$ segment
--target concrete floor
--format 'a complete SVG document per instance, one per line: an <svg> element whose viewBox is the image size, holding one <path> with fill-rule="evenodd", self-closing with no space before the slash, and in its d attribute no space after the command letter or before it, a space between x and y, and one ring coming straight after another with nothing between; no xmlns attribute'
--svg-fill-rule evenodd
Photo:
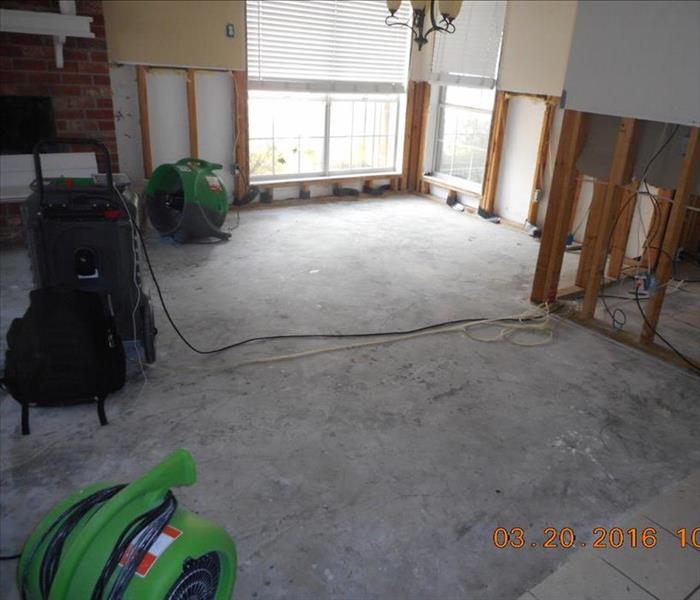
<svg viewBox="0 0 700 600"><path fill-rule="evenodd" d="M19 406L7 397L0 402L1 552L16 551L40 516L58 499L94 480L130 481L177 446L189 448L198 463L199 481L194 487L175 490L182 505L224 525L236 540L241 560L235 598L516 598L551 574L571 553L565 550L495 550L490 539L495 526L519 526L532 531L570 525L585 540L595 525L615 524L616 518L687 475L700 464L700 378L564 321L551 345L535 348L472 341L458 334L426 337L397 344L322 355L293 361L233 369L242 360L324 346L324 341L273 342L208 357L195 356L176 338L157 307L159 360L144 387L133 364L128 386L108 399L109 427L99 428L93 406L32 410L32 436L19 436ZM177 246L154 238L148 245L173 315L195 344L207 348L257 334L405 329L448 319L512 314L525 308L539 245L521 232L484 222L428 200L413 197L318 204L241 212L241 225L227 244ZM25 307L30 283L23 251L2 253L2 332ZM12 598L12 564L0 564L0 596Z"/></svg>

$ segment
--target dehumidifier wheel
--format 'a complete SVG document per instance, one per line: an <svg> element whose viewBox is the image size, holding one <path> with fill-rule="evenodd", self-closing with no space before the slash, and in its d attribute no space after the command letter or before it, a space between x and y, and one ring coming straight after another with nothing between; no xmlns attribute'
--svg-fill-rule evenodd
<svg viewBox="0 0 700 600"><path fill-rule="evenodd" d="M219 582L220 568L220 560L217 552L210 552L196 559L190 559L184 564L182 573L173 585L164 600L215 600Z"/></svg>
<svg viewBox="0 0 700 600"><path fill-rule="evenodd" d="M153 310L151 303L147 300L142 311L143 325L142 341L144 349L145 361L148 364L153 364L156 360L155 336L157 332L155 325Z"/></svg>

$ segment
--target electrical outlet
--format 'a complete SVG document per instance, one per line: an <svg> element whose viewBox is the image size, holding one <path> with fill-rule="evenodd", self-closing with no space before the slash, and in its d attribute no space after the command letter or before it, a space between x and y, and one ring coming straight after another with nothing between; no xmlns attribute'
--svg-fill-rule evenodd
<svg viewBox="0 0 700 600"><path fill-rule="evenodd" d="M227 23L225 28L225 32L226 36L230 38L234 38L235 36L235 28L233 23Z"/></svg>

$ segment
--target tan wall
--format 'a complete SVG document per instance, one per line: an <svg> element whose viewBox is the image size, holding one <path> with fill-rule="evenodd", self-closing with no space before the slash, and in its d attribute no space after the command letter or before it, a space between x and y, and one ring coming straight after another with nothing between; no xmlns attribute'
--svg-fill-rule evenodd
<svg viewBox="0 0 700 600"><path fill-rule="evenodd" d="M245 2L236 0L195 1L181 0L176 2L150 1L109 0L103 3L109 56L109 60L113 62L242 70L246 63L245 40ZM226 23L234 23L236 37L230 38L225 36Z"/></svg>
<svg viewBox="0 0 700 600"><path fill-rule="evenodd" d="M504 90L524 93L543 94L559 96L562 92L573 34L577 3L572 0L510 0L507 5L498 87Z"/></svg>

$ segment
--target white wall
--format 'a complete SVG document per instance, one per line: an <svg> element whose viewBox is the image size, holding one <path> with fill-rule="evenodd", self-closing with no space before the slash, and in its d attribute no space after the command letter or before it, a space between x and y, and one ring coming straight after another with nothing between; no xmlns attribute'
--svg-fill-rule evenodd
<svg viewBox="0 0 700 600"><path fill-rule="evenodd" d="M517 92L560 96L562 92L578 3L572 0L509 0L507 6L498 85L499 89Z"/></svg>
<svg viewBox="0 0 700 600"><path fill-rule="evenodd" d="M581 111L688 125L700 125L700 2L666 0L639 2L612 1L604 2L580 2L566 76L567 108Z"/></svg>
<svg viewBox="0 0 700 600"><path fill-rule="evenodd" d="M160 69L149 69L147 73L148 104L152 159L153 169L164 163L174 163L181 159L190 156L188 115L186 89L186 72L182 70Z"/></svg>
<svg viewBox="0 0 700 600"><path fill-rule="evenodd" d="M110 73L115 119L115 126L120 167L120 171L128 175L135 189L139 189L143 184L144 179L143 160L136 79L136 69L132 66L111 65Z"/></svg>
<svg viewBox="0 0 700 600"><path fill-rule="evenodd" d="M212 162L222 164L223 168L215 173L223 180L230 201L232 200L234 183L233 170L235 130L233 100L233 86L231 74L224 72L198 71L195 78L198 136L198 150L199 158Z"/></svg>
<svg viewBox="0 0 700 600"><path fill-rule="evenodd" d="M495 212L504 218L519 223L524 223L527 217L535 172L540 135L545 109L545 101L532 97L521 96L511 98L509 102L501 163L495 202Z"/></svg>

